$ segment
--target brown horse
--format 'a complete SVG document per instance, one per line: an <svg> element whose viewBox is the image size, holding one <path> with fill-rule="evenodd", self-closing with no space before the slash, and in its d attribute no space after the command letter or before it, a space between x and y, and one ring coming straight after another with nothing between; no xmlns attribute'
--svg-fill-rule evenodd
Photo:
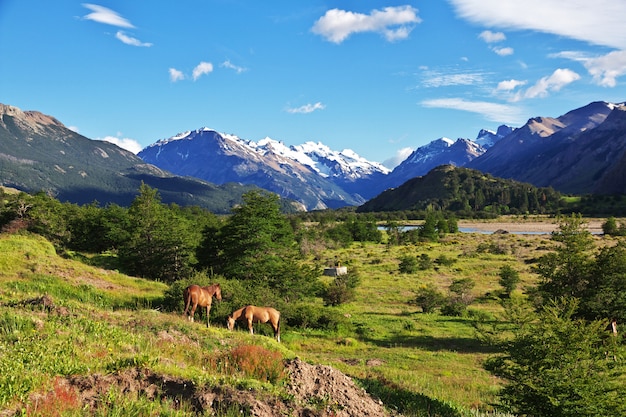
<svg viewBox="0 0 626 417"><path fill-rule="evenodd" d="M198 285L191 285L186 288L183 293L184 302L186 306L183 315L187 315L190 305L193 303L188 319L193 322L194 320L194 316L197 306L206 307L207 327L210 327L209 321L209 317L212 301L212 297L215 296L218 301L222 300L220 283L209 286L201 287Z"/></svg>
<svg viewBox="0 0 626 417"><path fill-rule="evenodd" d="M260 307L249 305L250 306L243 307L233 312L227 319L227 328L232 331L236 321L247 321L250 334L253 334L253 323L265 323L270 322L274 332L274 336L279 343L280 341L280 312L274 308L268 307Z"/></svg>

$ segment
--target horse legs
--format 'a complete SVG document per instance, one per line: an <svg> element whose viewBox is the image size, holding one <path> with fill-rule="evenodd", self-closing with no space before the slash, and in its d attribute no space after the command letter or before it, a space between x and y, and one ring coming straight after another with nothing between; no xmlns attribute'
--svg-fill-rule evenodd
<svg viewBox="0 0 626 417"><path fill-rule="evenodd" d="M280 322L279 322L274 326L273 325L274 334L275 339L276 337L277 342L281 343L280 342Z"/></svg>
<svg viewBox="0 0 626 417"><path fill-rule="evenodd" d="M189 318L189 321L194 322L194 320L195 312L197 307L197 303L194 303L191 310Z"/></svg>
<svg viewBox="0 0 626 417"><path fill-rule="evenodd" d="M254 335L253 330L253 321L252 319L248 319L248 325L251 336L253 333Z"/></svg>
<svg viewBox="0 0 626 417"><path fill-rule="evenodd" d="M206 308L207 324L207 328L210 327L209 319L209 315L211 306L209 305L207 305Z"/></svg>

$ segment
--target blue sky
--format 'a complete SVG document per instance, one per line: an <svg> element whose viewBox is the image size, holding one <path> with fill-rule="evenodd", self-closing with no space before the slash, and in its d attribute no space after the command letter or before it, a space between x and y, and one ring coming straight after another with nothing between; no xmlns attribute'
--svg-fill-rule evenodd
<svg viewBox="0 0 626 417"><path fill-rule="evenodd" d="M594 101L624 102L626 98L626 0L482 0L360 1L156 0L96 0L92 3L63 0L0 0L0 103L49 114L90 139L110 140L134 151L181 132L206 127L254 141L269 137L291 145L318 140L334 150L351 149L367 159L393 167L416 148L442 136L474 138L481 128L495 129L502 124L518 127L534 116L558 116Z"/></svg>

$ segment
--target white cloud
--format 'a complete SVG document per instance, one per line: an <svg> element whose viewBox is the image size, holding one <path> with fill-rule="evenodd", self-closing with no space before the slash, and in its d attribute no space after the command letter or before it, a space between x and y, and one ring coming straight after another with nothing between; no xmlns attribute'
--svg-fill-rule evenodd
<svg viewBox="0 0 626 417"><path fill-rule="evenodd" d="M194 81L195 81L201 76L212 72L213 70L213 64L208 62L201 62L193 69L192 76Z"/></svg>
<svg viewBox="0 0 626 417"><path fill-rule="evenodd" d="M219 65L222 67L234 70L237 74L247 71L247 68L237 66L231 63L230 60L226 60L226 61Z"/></svg>
<svg viewBox="0 0 626 417"><path fill-rule="evenodd" d="M425 77L421 84L425 87L432 87L432 88L448 86L467 85L475 85L482 84L484 81L485 74L480 72L470 73L443 73L439 71L425 71Z"/></svg>
<svg viewBox="0 0 626 417"><path fill-rule="evenodd" d="M389 41L394 41L407 38L412 30L414 24L420 23L421 19L417 15L418 10L411 6L387 7L381 10L372 10L369 15L337 9L328 10L325 14L317 20L312 28L313 33L320 35L330 41L338 44L342 42L354 33L358 33L371 32L380 33Z"/></svg>
<svg viewBox="0 0 626 417"><path fill-rule="evenodd" d="M116 12L108 8L95 4L83 3L82 5L86 8L92 11L92 12L84 16L84 19L91 20L96 22L120 27L129 28L134 28L134 26L126 19L121 16Z"/></svg>
<svg viewBox="0 0 626 417"><path fill-rule="evenodd" d="M80 133L79 130L80 129L76 126L68 126L68 129L76 133Z"/></svg>
<svg viewBox="0 0 626 417"><path fill-rule="evenodd" d="M323 110L326 106L320 102L316 102L318 103L310 104L311 103L295 108L288 108L286 112L294 114L299 113L304 114L311 113L317 110Z"/></svg>
<svg viewBox="0 0 626 417"><path fill-rule="evenodd" d="M512 80L507 80L499 82L497 86L497 90L500 91L511 91L517 88L517 87L525 85L528 82L519 80L511 79Z"/></svg>
<svg viewBox="0 0 626 417"><path fill-rule="evenodd" d="M601 57L593 58L584 63L585 67L593 77L594 81L598 83L599 85L607 87L615 87L617 83L616 78L617 78L626 74L626 50L622 50L620 51L614 51Z"/></svg>
<svg viewBox="0 0 626 417"><path fill-rule="evenodd" d="M128 138L121 138L113 136L107 136L99 140L101 140L112 143L126 150L136 154L142 150L143 148L136 140Z"/></svg>
<svg viewBox="0 0 626 417"><path fill-rule="evenodd" d="M594 57L582 52L574 51L564 51L560 53L551 55L551 57L560 57L583 63L584 66L592 76L595 83L605 87L615 87L617 84L617 78L626 74L626 50L620 50L611 52L605 55Z"/></svg>
<svg viewBox="0 0 626 417"><path fill-rule="evenodd" d="M409 147L404 147L406 148L399 149L394 156L382 162L382 165L390 169L393 169L405 160L411 155L414 150Z"/></svg>
<svg viewBox="0 0 626 417"><path fill-rule="evenodd" d="M501 32L493 32L489 30L485 30L479 34L479 38L483 40L488 43L494 43L504 41L506 38L505 34Z"/></svg>
<svg viewBox="0 0 626 417"><path fill-rule="evenodd" d="M565 86L580 79L580 75L575 72L568 69L557 69L551 75L542 78L524 92L518 95L515 99L516 101L522 98L529 98L546 97L549 92L554 92L558 91Z"/></svg>
<svg viewBox="0 0 626 417"><path fill-rule="evenodd" d="M534 30L583 41L593 44L607 46L619 49L626 49L626 32L624 24L624 16L626 16L626 2L613 0L596 0L592 2L587 0L525 0L450 0L458 15L469 21L491 27L504 28L510 30Z"/></svg>
<svg viewBox="0 0 626 417"><path fill-rule="evenodd" d="M503 123L514 124L519 124L522 120L522 112L516 107L508 105L481 101L471 101L460 98L445 98L443 99L437 99L425 100L420 103L425 107L453 109L481 114L487 120Z"/></svg>
<svg viewBox="0 0 626 417"><path fill-rule="evenodd" d="M127 35L122 31L118 31L116 34L116 38L126 44L134 46L145 47L151 47L153 43L145 43L133 37L131 37Z"/></svg>
<svg viewBox="0 0 626 417"><path fill-rule="evenodd" d="M492 49L497 55L502 56L506 56L511 55L514 53L514 49L510 47L504 47L500 48L494 48Z"/></svg>
<svg viewBox="0 0 626 417"><path fill-rule="evenodd" d="M182 71L178 70L174 68L169 68L170 79L172 82L176 82L185 79L185 76Z"/></svg>

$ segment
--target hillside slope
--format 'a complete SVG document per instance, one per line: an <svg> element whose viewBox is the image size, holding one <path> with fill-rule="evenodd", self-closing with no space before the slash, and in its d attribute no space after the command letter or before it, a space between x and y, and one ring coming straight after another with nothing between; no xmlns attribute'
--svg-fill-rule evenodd
<svg viewBox="0 0 626 417"><path fill-rule="evenodd" d="M34 235L1 235L0 242L0 345L0 416L22 415L23 410L36 411L42 415L90 409L104 415L110 413L123 415L143 405L132 405L145 399L152 409L188 411L187 415L233 412L266 417L281 415L307 416L316 412L314 399L332 398L338 416L365 415L382 417L389 415L380 402L374 400L344 374L328 366L312 365L295 358L295 354L271 339L260 336L251 337L244 332L228 332L222 326L209 329L184 319L179 312L163 313L149 307L158 303L167 288L164 284L126 276L59 257L50 243ZM237 354L266 355L270 360L256 362L255 367L266 366L275 373L239 372L247 365L237 365Z"/></svg>
<svg viewBox="0 0 626 417"><path fill-rule="evenodd" d="M43 191L61 200L79 204L87 204L96 201L102 204L113 203L127 207L136 196L142 182L159 191L163 202L184 205L198 205L217 213L229 213L233 205L241 202L241 195L255 187L232 183L218 186L199 179L181 177L146 163L135 155L109 142L92 140L70 130L55 118L33 111L23 111L15 107L0 104L0 185L31 193Z"/></svg>

